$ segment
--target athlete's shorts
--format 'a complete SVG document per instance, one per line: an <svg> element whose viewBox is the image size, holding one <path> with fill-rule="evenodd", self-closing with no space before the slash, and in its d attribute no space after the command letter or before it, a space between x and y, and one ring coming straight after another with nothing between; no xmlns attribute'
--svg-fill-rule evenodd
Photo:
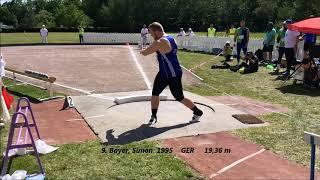
<svg viewBox="0 0 320 180"><path fill-rule="evenodd" d="M263 52L273 52L274 46L272 45L264 45L263 48Z"/></svg>
<svg viewBox="0 0 320 180"><path fill-rule="evenodd" d="M164 89L169 85L170 90L175 99L180 102L181 101L184 99L181 77L164 78L159 75L161 74L158 73L155 79L153 87L152 94L154 96L159 96Z"/></svg>

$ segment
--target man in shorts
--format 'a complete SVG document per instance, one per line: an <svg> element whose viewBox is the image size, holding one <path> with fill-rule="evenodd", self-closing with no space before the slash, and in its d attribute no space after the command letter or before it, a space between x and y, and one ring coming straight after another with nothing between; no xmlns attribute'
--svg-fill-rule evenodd
<svg viewBox="0 0 320 180"><path fill-rule="evenodd" d="M272 22L269 22L267 26L267 32L266 30L265 37L263 43L264 60L271 62L272 58L272 54L274 47L276 34L276 30L274 29L273 24Z"/></svg>
<svg viewBox="0 0 320 180"><path fill-rule="evenodd" d="M141 39L142 37L141 49L145 48L147 43L147 36L149 32L148 29L144 23L142 30L141 28Z"/></svg>
<svg viewBox="0 0 320 180"><path fill-rule="evenodd" d="M190 122L198 122L203 113L192 101L184 97L181 78L182 78L182 72L177 55L177 45L174 39L170 36L165 33L161 23L155 22L149 25L150 34L154 38L154 42L146 49L140 52L142 55L146 56L156 52L157 54L157 59L159 63L159 71L155 78L152 93L151 103L151 107L152 113L151 118L148 124L151 125L157 122L157 113L160 101L159 96L164 89L169 85L170 90L175 99L193 111L193 116Z"/></svg>

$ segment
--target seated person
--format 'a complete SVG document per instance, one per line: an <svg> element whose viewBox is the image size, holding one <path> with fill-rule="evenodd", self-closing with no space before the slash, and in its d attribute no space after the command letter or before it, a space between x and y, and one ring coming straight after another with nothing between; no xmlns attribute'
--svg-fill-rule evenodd
<svg viewBox="0 0 320 180"><path fill-rule="evenodd" d="M227 63L222 64L224 65L214 65L213 64L212 69L230 69L232 71L236 72L243 68L243 72L242 70L241 73L245 74L257 72L259 67L257 58L254 56L253 52L247 52L246 57L246 62L242 62L240 65L232 66L231 66Z"/></svg>
<svg viewBox="0 0 320 180"><path fill-rule="evenodd" d="M225 58L225 62L231 61L232 54L233 48L231 46L229 41L227 41L224 47L223 52Z"/></svg>

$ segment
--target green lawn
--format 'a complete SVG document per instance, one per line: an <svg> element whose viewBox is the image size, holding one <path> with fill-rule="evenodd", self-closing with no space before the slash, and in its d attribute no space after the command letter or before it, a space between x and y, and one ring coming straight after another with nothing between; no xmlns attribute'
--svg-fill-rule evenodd
<svg viewBox="0 0 320 180"><path fill-rule="evenodd" d="M282 86L283 80L276 80L277 76L270 75L268 70L264 67L260 67L259 72L247 75L243 75L226 70L211 70L210 67L213 63L218 63L223 59L220 57L200 68L195 70L195 73L204 79L204 83L191 87L187 87L188 90L201 95L208 96L226 95L227 94L244 96L261 101L270 103L279 104L288 107L291 111L287 114L291 117L273 113L259 117L270 123L270 125L265 127L253 128L234 131L236 135L262 145L276 153L291 160L304 164L309 165L310 157L310 146L303 141L303 131L308 131L320 134L320 93L319 89L309 89L299 85L292 85L291 81ZM182 64L189 68L193 67L197 64L211 59L215 56L188 52L179 52L179 56ZM317 160L317 167L320 168L320 162Z"/></svg>
<svg viewBox="0 0 320 180"><path fill-rule="evenodd" d="M40 43L41 41L39 33L0 33L1 38L0 41L1 44L16 44L35 43ZM78 43L79 41L78 33L65 33L49 32L48 41L50 43Z"/></svg>
<svg viewBox="0 0 320 180"><path fill-rule="evenodd" d="M154 149L154 153L144 154L139 154L133 153L116 155L118 154L102 153L102 148L106 148L106 146L102 145L99 140L82 143L62 145L56 152L46 155L40 156L48 179L60 179L58 180L72 179L76 180L81 179L200 179L200 176L190 168L181 160L170 154L165 153L161 154L156 153L157 148L162 146L159 141L131 143L127 145L115 146L108 146L108 148L112 147L132 150L133 147L142 148L150 148ZM14 158L9 173L12 174L15 170L22 169L30 173L38 172L38 167L34 156L30 155L26 155L26 156ZM19 86L12 86L12 81L5 78L4 85L9 86L9 90L35 98L44 98L48 96L47 92L38 88L27 85ZM6 124L5 128L0 130L0 159L2 159L2 154L6 146L9 124Z"/></svg>

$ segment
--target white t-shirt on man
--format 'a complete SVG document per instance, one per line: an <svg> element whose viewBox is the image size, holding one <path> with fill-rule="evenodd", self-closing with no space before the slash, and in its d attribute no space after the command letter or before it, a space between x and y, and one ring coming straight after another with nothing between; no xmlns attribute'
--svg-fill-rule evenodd
<svg viewBox="0 0 320 180"><path fill-rule="evenodd" d="M294 48L297 44L297 39L300 34L299 32L290 30L291 29L288 29L285 34L285 39L284 37L285 44L285 48Z"/></svg>
<svg viewBox="0 0 320 180"><path fill-rule="evenodd" d="M179 36L185 36L186 35L185 31L180 31L178 35Z"/></svg>
<svg viewBox="0 0 320 180"><path fill-rule="evenodd" d="M142 37L146 37L149 32L148 33L148 28L142 28L141 31L141 35Z"/></svg>
<svg viewBox="0 0 320 180"><path fill-rule="evenodd" d="M41 37L47 37L48 34L48 30L45 28L41 28L40 33Z"/></svg>

